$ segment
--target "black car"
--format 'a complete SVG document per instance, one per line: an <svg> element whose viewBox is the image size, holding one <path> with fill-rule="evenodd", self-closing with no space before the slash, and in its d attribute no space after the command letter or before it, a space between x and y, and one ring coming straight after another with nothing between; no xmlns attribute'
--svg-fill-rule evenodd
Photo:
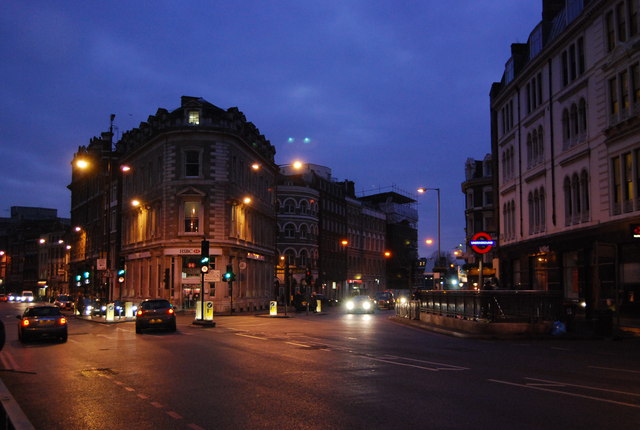
<svg viewBox="0 0 640 430"><path fill-rule="evenodd" d="M136 314L136 333L138 334L142 333L142 330L150 328L163 328L172 331L176 331L176 323L175 310L168 300L162 299L148 299L139 304Z"/></svg>
<svg viewBox="0 0 640 430"><path fill-rule="evenodd" d="M395 302L392 293L388 292L380 292L376 294L375 301L378 308L381 309L393 309L395 306Z"/></svg>
<svg viewBox="0 0 640 430"><path fill-rule="evenodd" d="M22 315L16 316L19 320L18 327L18 336L20 341L24 342L37 337L53 337L58 338L63 342L67 342L68 328L67 319L62 313L59 307L51 305L38 305L36 306L29 306Z"/></svg>

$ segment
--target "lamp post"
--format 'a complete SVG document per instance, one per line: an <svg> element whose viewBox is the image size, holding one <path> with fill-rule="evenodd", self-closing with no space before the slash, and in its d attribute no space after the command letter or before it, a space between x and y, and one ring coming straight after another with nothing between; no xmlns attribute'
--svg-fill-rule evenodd
<svg viewBox="0 0 640 430"><path fill-rule="evenodd" d="M440 192L440 188L431 188L421 187L417 189L417 192L423 194L431 190L437 192L437 235L438 245L437 254L438 258L437 261L437 265L440 265L441 261L441 232L440 225L441 219Z"/></svg>
<svg viewBox="0 0 640 430"><path fill-rule="evenodd" d="M278 186L282 179L286 176L282 171L283 168L289 167L295 170L301 170L304 165L301 161L295 161L289 164L278 164L274 181L274 199L273 203L275 207L275 237L274 242L275 252L274 257L276 258L280 255L283 260L284 265L283 280L285 284L285 291L287 296L284 302L284 312L287 316L287 309L291 301L291 277L289 264L290 262L286 254L278 249L278 243L280 235L279 218L279 212L281 208L278 198ZM278 280L278 263L275 259L275 276ZM261 166L257 163L255 163L251 166L253 170L259 170Z"/></svg>

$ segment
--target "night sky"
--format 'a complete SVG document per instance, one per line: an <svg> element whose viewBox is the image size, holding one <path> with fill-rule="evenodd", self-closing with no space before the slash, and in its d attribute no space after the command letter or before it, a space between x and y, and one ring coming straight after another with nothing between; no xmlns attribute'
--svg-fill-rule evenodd
<svg viewBox="0 0 640 430"><path fill-rule="evenodd" d="M359 194L387 191L392 187L413 194L419 185L442 189L442 251L448 251L464 240L464 198L460 185L464 180L464 163L467 158L481 159L490 152L489 91L492 83L500 80L513 43L524 43L541 17L542 1L485 0L413 1L386 0L260 1L5 1L0 8L0 217L9 217L11 205L56 208L60 217L69 217L71 162L74 151L108 129L110 114L115 114L116 138L162 108L178 109L181 95L201 97L221 108L238 107L276 148L276 162L283 165L296 159L330 167L336 180L352 179ZM436 241L436 194L418 196L420 256L432 256ZM435 240L430 248L423 243L428 236Z"/></svg>

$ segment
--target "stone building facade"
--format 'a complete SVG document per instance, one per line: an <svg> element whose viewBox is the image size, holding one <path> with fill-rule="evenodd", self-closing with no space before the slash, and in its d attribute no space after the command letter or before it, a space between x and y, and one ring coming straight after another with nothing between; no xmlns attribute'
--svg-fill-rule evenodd
<svg viewBox="0 0 640 430"><path fill-rule="evenodd" d="M531 32L527 43L513 45L501 81L493 84L491 91L492 147L497 196L497 214L500 231L499 243L500 275L502 283L510 288L561 291L566 299L581 303L588 312L609 308L632 314L638 312L640 288L640 112L640 28L637 0L577 0L563 1L543 0L542 20Z"/></svg>
<svg viewBox="0 0 640 430"><path fill-rule="evenodd" d="M223 110L200 98L184 96L179 107L172 111L160 109L138 127L125 133L112 150L117 165L110 165L107 198L110 216L108 242L111 250L108 267L111 299L138 301L145 298L166 298L180 307L192 307L198 297L213 301L216 312L242 311L266 309L271 298L275 256L274 211L277 168L274 162L275 149L258 130L237 108ZM205 239L210 242L210 271L201 289L202 277L200 269L201 243ZM72 219L80 219L84 209L73 197L82 189L82 178L79 173L72 180ZM234 283L230 284L220 278L229 266L236 275ZM123 266L126 270L125 282L117 283L114 273ZM76 255L76 264L91 265L93 256L83 257ZM75 158L91 155L87 148L81 147ZM117 167L127 166L128 172L124 173Z"/></svg>

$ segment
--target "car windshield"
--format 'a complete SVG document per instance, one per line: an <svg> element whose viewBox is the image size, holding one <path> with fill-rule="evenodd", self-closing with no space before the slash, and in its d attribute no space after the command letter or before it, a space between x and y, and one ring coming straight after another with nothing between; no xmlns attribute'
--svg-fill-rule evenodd
<svg viewBox="0 0 640 430"><path fill-rule="evenodd" d="M58 300L61 301L69 301L71 300L70 296L62 295L58 297Z"/></svg>
<svg viewBox="0 0 640 430"><path fill-rule="evenodd" d="M60 308L55 307L41 307L39 308L30 308L25 311L25 316L32 317L56 316L61 316Z"/></svg>
<svg viewBox="0 0 640 430"><path fill-rule="evenodd" d="M147 300L149 301L142 302L141 305L141 309L146 310L154 310L159 309L168 308L171 306L169 302L165 300Z"/></svg>

